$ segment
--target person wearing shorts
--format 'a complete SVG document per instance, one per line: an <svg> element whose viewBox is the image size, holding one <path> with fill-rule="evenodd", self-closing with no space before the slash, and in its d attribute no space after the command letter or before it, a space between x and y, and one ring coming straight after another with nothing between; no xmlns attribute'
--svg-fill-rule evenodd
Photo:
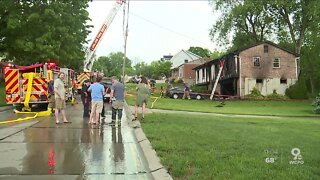
<svg viewBox="0 0 320 180"><path fill-rule="evenodd" d="M91 110L89 123L96 124L98 123L100 118L99 118L102 111L103 105L103 97L105 94L104 86L100 84L102 77L98 76L96 79L96 82L91 85L88 90L89 91L91 92L91 106L92 106Z"/></svg>
<svg viewBox="0 0 320 180"><path fill-rule="evenodd" d="M141 107L142 109L142 119L140 120L144 120L145 110L145 108L148 102L148 100L150 96L150 91L148 85L147 86L148 82L147 79L145 77L141 77L140 83L138 84L136 90L137 88L137 97L135 105L135 116L133 120L137 120L138 112L138 107Z"/></svg>
<svg viewBox="0 0 320 180"><path fill-rule="evenodd" d="M56 124L59 124L59 111L60 111L63 117L63 122L66 123L70 123L66 118L65 110L66 106L65 101L65 95L66 91L64 85L63 78L64 80L65 74L63 73L59 73L58 77L54 82L54 87L55 105L55 118Z"/></svg>

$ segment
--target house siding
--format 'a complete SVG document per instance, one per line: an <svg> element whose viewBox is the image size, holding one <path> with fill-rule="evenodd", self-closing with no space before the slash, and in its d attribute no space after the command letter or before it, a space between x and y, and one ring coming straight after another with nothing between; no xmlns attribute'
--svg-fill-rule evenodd
<svg viewBox="0 0 320 180"><path fill-rule="evenodd" d="M255 87L264 95L271 94L275 89L279 95L280 94L284 95L287 88L292 85L297 81L297 77L296 56L281 49L276 47L269 44L261 44L240 52L239 56L241 59L241 74L240 76L242 83L239 82L236 84L241 85L241 92L240 96L250 94L251 90ZM274 58L280 58L280 68L273 68L273 62ZM254 67L253 61L253 57L260 57L260 67ZM268 45L268 53L264 53L264 45ZM280 83L280 79L285 79L287 83ZM256 83L257 79L261 79L263 81L260 83Z"/></svg>
<svg viewBox="0 0 320 180"><path fill-rule="evenodd" d="M185 60L189 60L187 61L190 62L197 59L201 58L201 57L191 53L192 52L182 50L174 56L172 57L170 61L172 62L172 69L176 68L185 63Z"/></svg>

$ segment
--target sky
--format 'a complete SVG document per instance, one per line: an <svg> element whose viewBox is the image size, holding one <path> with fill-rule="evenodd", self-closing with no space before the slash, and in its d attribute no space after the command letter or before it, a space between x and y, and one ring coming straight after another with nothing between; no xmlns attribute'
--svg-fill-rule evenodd
<svg viewBox="0 0 320 180"><path fill-rule="evenodd" d="M209 49L211 51L216 49L216 45L210 41L209 32L216 19L208 1L204 0L184 1L171 1L167 0L163 1L149 0L131 0L129 3L129 15L127 45L126 56L135 64L143 61L149 63L152 61L161 59L165 55L175 55L182 49L187 50L192 46L197 46ZM107 56L112 52L124 52L123 14L123 6L122 6L111 24L105 33L96 51L97 56ZM88 35L88 40L90 44L96 35L110 11L115 4L115 0L93 0L89 5L88 12L91 19L87 24L95 26L89 30L93 31Z"/></svg>

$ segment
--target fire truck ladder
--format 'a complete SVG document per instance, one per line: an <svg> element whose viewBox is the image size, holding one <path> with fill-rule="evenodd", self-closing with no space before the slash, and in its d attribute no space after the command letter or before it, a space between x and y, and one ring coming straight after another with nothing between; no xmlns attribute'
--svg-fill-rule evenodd
<svg viewBox="0 0 320 180"><path fill-rule="evenodd" d="M114 6L108 15L99 31L91 45L87 51L86 60L85 58L84 65L84 72L90 72L92 69L92 67L96 58L95 59L94 54L98 45L100 42L105 32L109 27L117 13L120 8L125 1L126 0L117 0Z"/></svg>

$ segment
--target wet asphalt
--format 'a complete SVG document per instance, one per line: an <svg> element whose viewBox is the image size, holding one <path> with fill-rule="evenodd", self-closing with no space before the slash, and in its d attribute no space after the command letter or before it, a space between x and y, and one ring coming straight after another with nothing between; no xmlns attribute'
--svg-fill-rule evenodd
<svg viewBox="0 0 320 180"><path fill-rule="evenodd" d="M108 124L111 120L111 111L109 105L105 104L107 110L103 125L88 125L88 118L82 118L82 104L80 103L73 106L68 105L67 110L67 119L73 123L67 124L55 124L54 116L46 117L40 117L35 119L17 123L4 124L0 125L0 179L69 179L133 179L152 179L144 156L134 134L134 129L127 125L125 114L120 124L113 126ZM20 117L25 117L31 115L20 115L14 114L12 110L0 111L0 121L11 120Z"/></svg>

